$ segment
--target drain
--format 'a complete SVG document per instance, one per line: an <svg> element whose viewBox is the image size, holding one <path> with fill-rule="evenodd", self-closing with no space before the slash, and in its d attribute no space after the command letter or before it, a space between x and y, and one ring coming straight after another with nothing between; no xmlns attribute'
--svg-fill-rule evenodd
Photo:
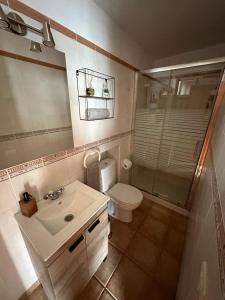
<svg viewBox="0 0 225 300"><path fill-rule="evenodd" d="M74 219L74 215L73 214L69 214L64 217L64 221L69 222L73 220Z"/></svg>

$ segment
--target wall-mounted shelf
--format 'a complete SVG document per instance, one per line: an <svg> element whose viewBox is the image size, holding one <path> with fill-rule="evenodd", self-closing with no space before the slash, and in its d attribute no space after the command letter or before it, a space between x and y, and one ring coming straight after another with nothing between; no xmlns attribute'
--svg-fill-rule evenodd
<svg viewBox="0 0 225 300"><path fill-rule="evenodd" d="M79 106L80 118L82 120L90 121L97 120L110 119L114 117L115 95L115 78L111 76L98 72L92 70L87 68L76 70Z"/></svg>

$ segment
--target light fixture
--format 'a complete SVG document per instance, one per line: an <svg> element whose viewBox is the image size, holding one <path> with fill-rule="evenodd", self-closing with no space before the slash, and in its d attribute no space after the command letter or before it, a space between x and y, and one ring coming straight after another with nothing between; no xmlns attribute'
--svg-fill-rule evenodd
<svg viewBox="0 0 225 300"><path fill-rule="evenodd" d="M55 45L55 43L51 32L50 25L49 23L45 22L43 25L42 34L43 32L43 44L49 47L54 47Z"/></svg>
<svg viewBox="0 0 225 300"><path fill-rule="evenodd" d="M41 45L37 42L31 40L30 47L30 51L39 53L42 52Z"/></svg>
<svg viewBox="0 0 225 300"><path fill-rule="evenodd" d="M5 14L0 4L0 28L5 29L9 28L9 22L6 15Z"/></svg>
<svg viewBox="0 0 225 300"><path fill-rule="evenodd" d="M0 28L1 28L5 29L10 27L10 30L15 33L20 35L24 35L27 33L27 29L28 29L37 33L43 36L43 44L49 47L53 47L56 45L55 44L52 33L51 32L50 24L48 22L44 22L43 25L42 29L38 29L30 25L25 23L23 20L17 13L13 12L9 12L7 16L5 14L0 5Z"/></svg>
<svg viewBox="0 0 225 300"><path fill-rule="evenodd" d="M11 31L19 35L26 35L27 33L27 27L25 23L21 17L17 14L14 12L9 12L8 15L8 20L10 20L10 27Z"/></svg>

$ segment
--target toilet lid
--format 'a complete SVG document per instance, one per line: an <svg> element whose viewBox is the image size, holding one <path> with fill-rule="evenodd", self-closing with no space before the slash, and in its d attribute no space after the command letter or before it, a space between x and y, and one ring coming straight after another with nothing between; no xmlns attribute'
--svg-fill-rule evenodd
<svg viewBox="0 0 225 300"><path fill-rule="evenodd" d="M109 190L107 194L116 200L120 202L130 204L134 204L138 203L142 201L143 197L142 193L136 188L130 185L121 183L117 183Z"/></svg>

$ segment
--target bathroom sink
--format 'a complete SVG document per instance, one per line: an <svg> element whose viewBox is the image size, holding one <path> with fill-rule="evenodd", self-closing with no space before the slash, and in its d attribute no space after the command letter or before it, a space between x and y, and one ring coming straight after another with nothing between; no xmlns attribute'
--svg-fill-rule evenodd
<svg viewBox="0 0 225 300"><path fill-rule="evenodd" d="M62 195L59 199L55 200L48 200L48 202L46 205L46 200L42 200L40 204L43 208L38 211L34 216L48 231L50 234L54 235L63 229L66 225L70 223L94 201L90 196L79 190L76 190L73 194L67 195Z"/></svg>
<svg viewBox="0 0 225 300"><path fill-rule="evenodd" d="M83 183L77 180L65 186L63 193L55 200L46 199L48 200L41 200L37 202L38 210L36 213L29 218L25 216L20 212L15 213L15 217L21 230L28 241L32 246L43 262L47 262L58 250L62 248L64 244L77 234L81 230L85 228L86 224L92 223L92 219L98 216L101 212L107 208L107 203L110 199L109 197L91 188Z"/></svg>

